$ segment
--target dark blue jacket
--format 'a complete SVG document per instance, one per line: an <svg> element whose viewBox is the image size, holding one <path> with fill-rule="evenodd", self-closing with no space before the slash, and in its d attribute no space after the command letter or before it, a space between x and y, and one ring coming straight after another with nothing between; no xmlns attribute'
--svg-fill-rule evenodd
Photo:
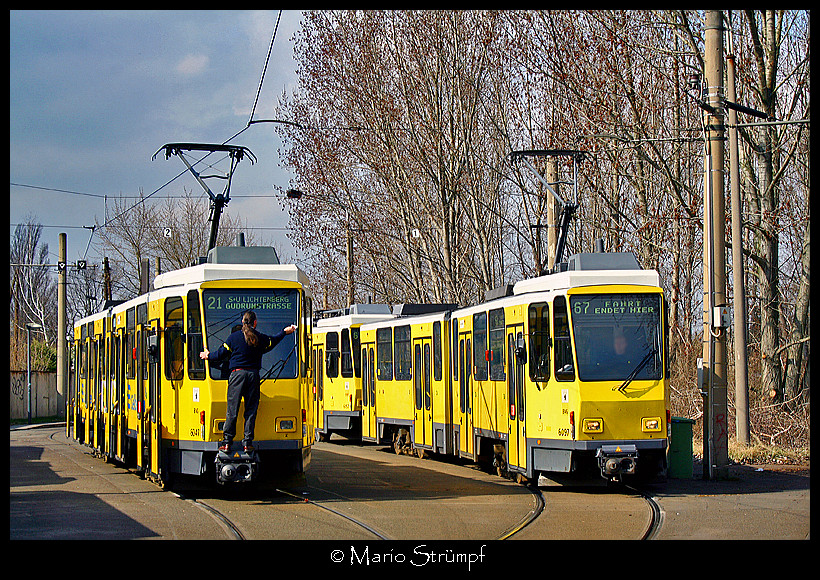
<svg viewBox="0 0 820 580"><path fill-rule="evenodd" d="M230 356L229 369L260 369L263 354L273 349L286 335L284 330L272 337L256 331L258 342L257 347L252 347L246 343L244 334L241 329L231 334L223 345L213 352L209 352L208 361L215 362L222 360Z"/></svg>

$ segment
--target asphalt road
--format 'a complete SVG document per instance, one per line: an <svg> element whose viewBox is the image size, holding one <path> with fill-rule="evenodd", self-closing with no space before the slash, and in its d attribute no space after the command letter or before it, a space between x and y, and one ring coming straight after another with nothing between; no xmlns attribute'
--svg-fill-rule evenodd
<svg viewBox="0 0 820 580"><path fill-rule="evenodd" d="M307 477L296 485L273 482L250 491L231 492L196 482L183 482L176 493L166 492L117 465L103 462L87 449L65 438L63 426L10 430L10 539L178 539L319 540L327 542L317 556L327 563L338 541L346 544L337 551L347 560L357 561L347 545L358 541L361 551L380 539L422 542L444 542L442 556L457 559L459 542L469 542L462 550L476 552L486 543L488 562L499 538L515 528L536 508L536 495L529 489L459 461L423 460L345 441L317 444ZM728 481L676 480L644 489L661 507L661 523L653 540L801 540L810 538L810 475L808 469L731 466ZM512 540L630 540L642 538L652 516L641 494L596 487L542 485L543 510L534 521L511 536Z"/></svg>

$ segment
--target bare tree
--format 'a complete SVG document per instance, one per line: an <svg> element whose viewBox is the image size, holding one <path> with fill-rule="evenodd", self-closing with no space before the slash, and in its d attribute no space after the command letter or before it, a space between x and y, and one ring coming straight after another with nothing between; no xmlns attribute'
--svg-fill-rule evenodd
<svg viewBox="0 0 820 580"><path fill-rule="evenodd" d="M797 238L804 240L805 251L799 265L805 272L799 282L800 306L795 310L796 322L792 335L792 343L808 337L808 297L809 287L808 264L808 186L803 200L792 198L791 167L802 142L802 125L796 131L785 126L767 125L742 132L748 152L745 166L750 229L754 245L749 255L753 262L759 300L762 389L768 397L783 401L783 370L781 341L783 337L783 310L781 243L785 223L791 216L784 209L786 200L790 198L791 212L805 212L805 234ZM762 11L747 10L743 20L746 44L752 56L748 65L749 74L740 77L746 95L772 119L808 118L809 35L807 14L772 10Z"/></svg>
<svg viewBox="0 0 820 580"><path fill-rule="evenodd" d="M37 333L32 337L32 341L41 341L53 346L56 339L57 318L56 313L56 282L52 275L52 269L48 265L50 261L48 244L41 241L43 227L34 216L27 216L25 222L16 226L10 245L10 317L10 367L15 368L25 368L26 352L26 323L31 322L43 326L42 334ZM35 368L42 366L34 359L33 364Z"/></svg>
<svg viewBox="0 0 820 580"><path fill-rule="evenodd" d="M540 273L547 194L541 185L505 159L511 150L549 148L580 149L588 152L580 174L577 218L570 232L568 252L591 251L595 237L605 237L609 249L634 252L643 266L658 269L669 299L676 371L673 387L696 407L701 403L690 380L702 328L703 115L688 77L703 73L703 21L698 11L366 11L310 12L295 42L300 78L298 90L281 101L287 164L295 171L294 185L307 195L290 207L296 245L315 251L312 275L330 304L344 294L346 239L349 231L356 248L353 259L358 289L386 300L451 300L466 304L480 300L488 287ZM750 348L758 349L763 391L792 401L804 388L809 356L809 150L807 124L743 127L744 253L753 269L746 287L750 308ZM733 20L739 101L782 121L809 119L809 14L804 11L746 11ZM559 179L566 180L568 167L560 167Z"/></svg>
<svg viewBox="0 0 820 580"><path fill-rule="evenodd" d="M114 273L113 294L126 299L139 294L140 263L143 258L150 258L152 273L154 266L154 258L160 258L161 268L165 271L190 266L206 253L209 229L208 216L208 200L201 196L197 197L186 190L181 198L171 196L154 200L144 200L138 204L123 196L113 199L103 222L97 221L96 248L100 254L110 257L111 268ZM216 245L232 245L236 234L245 231L241 219L226 211L221 218ZM246 245L253 245L257 238L251 230L246 235Z"/></svg>
<svg viewBox="0 0 820 580"><path fill-rule="evenodd" d="M497 50L495 30L499 21L495 14L480 12L403 11L399 12L355 12L309 13L296 44L302 72L300 92L282 101L283 115L301 126L286 126L281 129L288 143L288 162L297 175L297 185L309 193L293 209L295 228L312 223L320 228L318 237L297 239L304 246L327 240L330 229L345 230L351 226L357 233L356 269L360 272L376 260L380 271L375 277L387 296L416 300L465 302L476 299L501 278L499 246L490 241L497 236L500 157L487 141L482 101L486 96L493 50ZM307 119L320 121L324 128L307 127Z"/></svg>

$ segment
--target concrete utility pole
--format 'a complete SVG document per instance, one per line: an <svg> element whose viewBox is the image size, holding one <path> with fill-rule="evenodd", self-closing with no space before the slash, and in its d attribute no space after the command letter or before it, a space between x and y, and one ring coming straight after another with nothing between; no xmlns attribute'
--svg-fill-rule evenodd
<svg viewBox="0 0 820 580"><path fill-rule="evenodd" d="M730 175L732 241L732 266L734 294L733 299L733 327L735 370L736 439L742 445L750 445L750 426L749 417L746 306L742 244L741 192L739 171L738 122L736 109L729 107L727 111L729 126ZM734 48L730 19L729 38L729 51L726 56L727 66L727 100L736 104Z"/></svg>
<svg viewBox="0 0 820 580"><path fill-rule="evenodd" d="M704 403L704 479L728 478L727 366L726 341L728 322L724 313L728 312L725 283L725 250L724 133L724 76L723 16L720 10L710 10L705 14L705 45L704 64L707 87L706 140L704 214L704 350L703 354L706 392Z"/></svg>
<svg viewBox="0 0 820 580"><path fill-rule="evenodd" d="M66 270L67 236L65 232L58 235L59 244L58 255L58 264L62 264L62 267L58 267L58 298L57 345L57 385L56 385L58 397L62 396L64 401L68 402L67 384L66 327ZM66 416L68 426L68 416Z"/></svg>

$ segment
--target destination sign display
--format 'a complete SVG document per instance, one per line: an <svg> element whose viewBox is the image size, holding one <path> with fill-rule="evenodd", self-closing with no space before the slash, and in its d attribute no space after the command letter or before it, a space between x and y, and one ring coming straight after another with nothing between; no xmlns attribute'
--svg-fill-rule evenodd
<svg viewBox="0 0 820 580"><path fill-rule="evenodd" d="M601 316L634 315L660 315L659 302L659 296L655 294L630 294L628 295L605 295L571 296L572 315L585 317L589 316L596 317Z"/></svg>

